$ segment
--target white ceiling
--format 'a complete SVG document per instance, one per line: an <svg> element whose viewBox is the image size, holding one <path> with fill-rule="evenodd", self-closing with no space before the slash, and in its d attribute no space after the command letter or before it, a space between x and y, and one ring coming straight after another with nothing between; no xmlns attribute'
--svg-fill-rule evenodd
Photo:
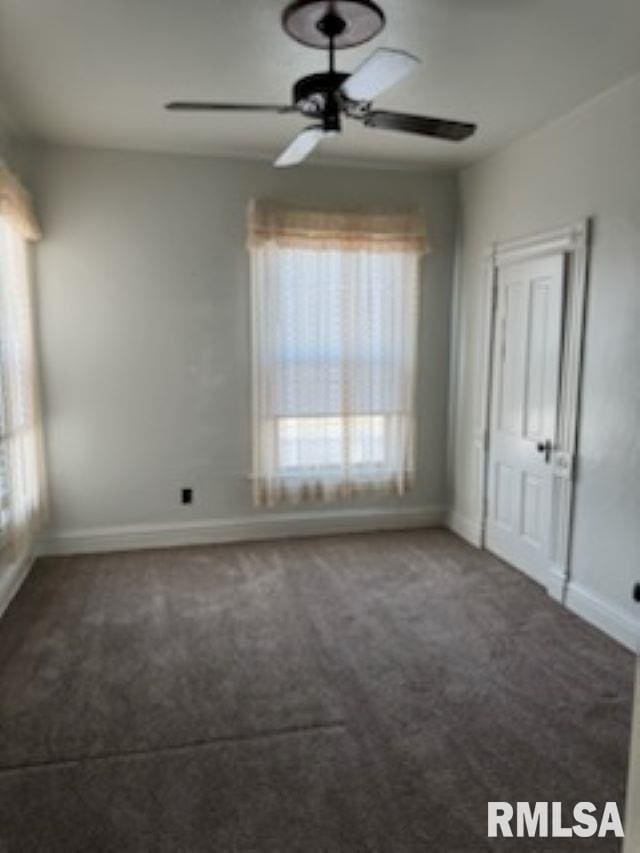
<svg viewBox="0 0 640 853"><path fill-rule="evenodd" d="M170 114L162 106L169 99L289 102L291 83L302 75L324 69L326 56L290 40L279 26L284 0L0 0L0 100L19 126L36 137L59 142L119 148L273 158L306 121L301 116L237 116ZM371 43L339 54L339 69L351 70L376 46L400 47L422 58L421 70L377 101L377 106L478 122L479 130L474 139L460 144L438 142L387 131L367 129L348 121L340 138L323 141L315 159L339 162L362 162L430 168L461 165L558 116L640 70L640 0L379 0L387 15L387 28Z"/></svg>

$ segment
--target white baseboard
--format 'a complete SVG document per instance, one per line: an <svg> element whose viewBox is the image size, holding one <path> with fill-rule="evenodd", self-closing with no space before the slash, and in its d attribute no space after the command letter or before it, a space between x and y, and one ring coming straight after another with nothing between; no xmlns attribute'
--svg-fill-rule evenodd
<svg viewBox="0 0 640 853"><path fill-rule="evenodd" d="M567 588L566 597L566 606L577 615L609 635L628 648L636 654L640 653L640 620L634 618L620 607L609 602L574 581L570 581Z"/></svg>
<svg viewBox="0 0 640 853"><path fill-rule="evenodd" d="M447 513L446 526L458 535L476 547L481 547L482 539L482 524L481 520L468 517L457 511L452 510Z"/></svg>
<svg viewBox="0 0 640 853"><path fill-rule="evenodd" d="M549 570L546 582L546 586L548 594L557 601L564 604L565 594L565 587L566 581L565 572L562 567L552 566Z"/></svg>
<svg viewBox="0 0 640 853"><path fill-rule="evenodd" d="M78 553L92 553L151 548L157 548L327 534L441 526L445 523L446 513L443 507L420 506L408 508L385 508L286 512L242 517L161 524L135 525L51 531L39 540L39 553L43 555L62 555Z"/></svg>
<svg viewBox="0 0 640 853"><path fill-rule="evenodd" d="M566 583L563 568L553 567L543 576L531 578L546 588L549 595L561 604L635 653L640 655L640 620L634 618L621 608L607 601L574 581ZM482 526L480 522L469 518L456 511L449 511L446 518L447 527L476 547L481 547Z"/></svg>
<svg viewBox="0 0 640 853"><path fill-rule="evenodd" d="M445 526L477 547L481 541L481 523L453 511L448 513L444 507L423 505L409 508L392 508L300 511L166 524L132 525L52 531L40 538L37 547L38 555L58 555L109 552L138 549L157 548L328 534ZM570 582L565 593L562 573L552 572L543 580L551 596L561 602L579 616L605 632L636 653L640 653L640 621L575 582ZM29 559L22 562L0 580L0 615L26 576L33 562Z"/></svg>
<svg viewBox="0 0 640 853"><path fill-rule="evenodd" d="M35 558L34 554L28 554L0 571L0 617L2 616L20 587L26 578L33 564Z"/></svg>

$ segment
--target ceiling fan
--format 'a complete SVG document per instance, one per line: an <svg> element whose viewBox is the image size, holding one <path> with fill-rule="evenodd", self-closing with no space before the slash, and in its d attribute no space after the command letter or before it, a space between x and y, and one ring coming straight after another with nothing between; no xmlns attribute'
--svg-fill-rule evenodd
<svg viewBox="0 0 640 853"><path fill-rule="evenodd" d="M416 68L421 61L406 51L378 48L351 74L335 71L335 50L359 45L371 39L381 31L385 23L384 12L371 0L293 0L282 13L282 27L291 37L305 45L329 50L329 70L302 77L293 85L292 105L215 103L210 102L172 101L165 108L174 111L238 111L288 113L299 113L316 121L301 131L275 161L277 167L294 166L303 161L323 138L340 133L342 116L362 122L366 127L392 130L452 141L463 141L475 132L476 124L439 118L373 109L373 99L400 81Z"/></svg>

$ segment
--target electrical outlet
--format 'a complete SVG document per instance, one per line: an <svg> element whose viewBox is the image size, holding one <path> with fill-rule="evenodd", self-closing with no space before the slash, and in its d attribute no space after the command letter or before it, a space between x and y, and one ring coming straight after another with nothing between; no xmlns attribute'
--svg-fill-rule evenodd
<svg viewBox="0 0 640 853"><path fill-rule="evenodd" d="M193 499L193 492L192 488L183 488L181 491L181 501L183 505L187 505L192 503Z"/></svg>

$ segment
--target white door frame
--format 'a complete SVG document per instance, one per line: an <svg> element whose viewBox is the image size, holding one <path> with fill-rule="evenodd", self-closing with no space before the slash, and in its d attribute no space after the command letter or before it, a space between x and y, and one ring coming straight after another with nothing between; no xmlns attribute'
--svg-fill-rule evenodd
<svg viewBox="0 0 640 853"><path fill-rule="evenodd" d="M564 600L570 578L570 555L572 523L573 489L576 473L576 460L582 354L587 283L587 266L590 231L590 220L586 218L573 224L527 237L493 243L485 253L485 280L482 331L479 342L477 386L479 390L475 415L474 446L476 469L476 512L480 523L478 546L484 547L487 498L493 342L498 270L505 264L561 253L565 255L567 264L563 326L562 359L557 439L552 464L552 509L551 554L547 585L548 592L558 600Z"/></svg>
<svg viewBox="0 0 640 853"><path fill-rule="evenodd" d="M623 849L624 853L635 853L640 847L640 656L636 656L634 704L629 754L627 794L624 825L625 837Z"/></svg>

